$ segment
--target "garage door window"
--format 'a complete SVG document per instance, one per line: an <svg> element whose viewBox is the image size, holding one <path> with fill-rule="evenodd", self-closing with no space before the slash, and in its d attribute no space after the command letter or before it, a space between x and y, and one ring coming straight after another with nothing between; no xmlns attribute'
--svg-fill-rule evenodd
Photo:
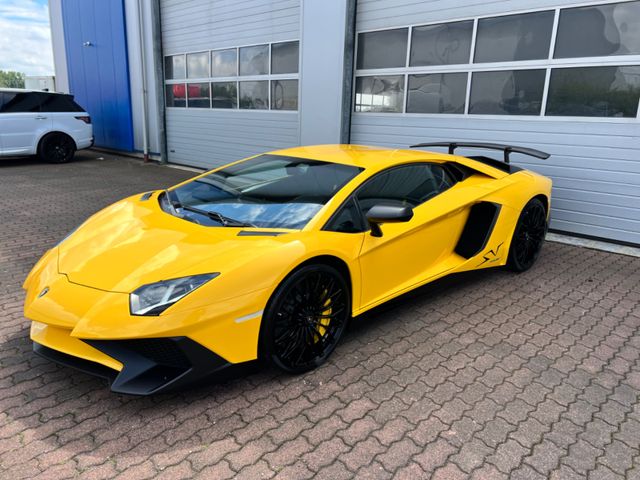
<svg viewBox="0 0 640 480"><path fill-rule="evenodd" d="M181 83L177 84L168 85L166 89L166 107L186 107L186 88L185 84Z"/></svg>
<svg viewBox="0 0 640 480"><path fill-rule="evenodd" d="M240 49L240 75L263 75L268 73L269 63L268 65L269 57L269 45L257 45L259 46L244 47Z"/></svg>
<svg viewBox="0 0 640 480"><path fill-rule="evenodd" d="M234 77L238 75L237 58L237 49L225 49L227 50L211 51L211 63L212 69L211 76L216 77Z"/></svg>
<svg viewBox="0 0 640 480"><path fill-rule="evenodd" d="M478 21L476 47L474 60L476 63L505 62L544 59L548 56L554 18L554 11L545 11L523 14L489 18L483 18Z"/></svg>
<svg viewBox="0 0 640 480"><path fill-rule="evenodd" d="M356 99L355 110L361 112L402 112L402 106L404 95L404 78L401 76L371 76L369 77L359 77L356 81Z"/></svg>
<svg viewBox="0 0 640 480"><path fill-rule="evenodd" d="M232 111L240 109L247 110L298 111L299 45L298 40L266 44L252 45L173 55L165 57L166 106L170 108L208 108ZM183 83L187 77L195 80L187 84Z"/></svg>
<svg viewBox="0 0 640 480"><path fill-rule="evenodd" d="M190 108L210 108L210 83L191 83L187 85L187 103Z"/></svg>
<svg viewBox="0 0 640 480"><path fill-rule="evenodd" d="M296 42L286 42L273 44L271 52L271 74L287 74L298 73L299 67L299 48L297 40Z"/></svg>
<svg viewBox="0 0 640 480"><path fill-rule="evenodd" d="M640 1L633 2L583 7L567 9L560 12L557 41L554 58L569 58L593 56L628 55L640 55Z"/></svg>
<svg viewBox="0 0 640 480"><path fill-rule="evenodd" d="M542 119L562 116L608 118L617 121L638 117L640 94L640 0L518 12L423 25L412 25L376 31L358 32L353 111L370 114L525 116Z"/></svg>
<svg viewBox="0 0 640 480"><path fill-rule="evenodd" d="M416 66L466 64L469 60L474 21L466 21L416 27L412 28L411 47L409 66Z"/></svg>
<svg viewBox="0 0 640 480"><path fill-rule="evenodd" d="M271 99L272 109L277 110L297 110L298 106L298 80L273 80L271 83Z"/></svg>
<svg viewBox="0 0 640 480"><path fill-rule="evenodd" d="M269 109L269 103L268 82L264 81L240 81L240 108L245 109Z"/></svg>
<svg viewBox="0 0 640 480"><path fill-rule="evenodd" d="M408 89L407 112L426 113L455 113L462 114L465 110L465 98L468 74L466 73L444 73L442 74L433 74L409 75L408 84Z"/></svg>
<svg viewBox="0 0 640 480"><path fill-rule="evenodd" d="M237 108L237 86L236 82L213 82L211 85L212 108L217 108L230 109Z"/></svg>
<svg viewBox="0 0 640 480"><path fill-rule="evenodd" d="M515 70L511 71L473 72L469 113L474 114L505 115L540 115L545 78L545 70Z"/></svg>
<svg viewBox="0 0 640 480"><path fill-rule="evenodd" d="M407 49L408 28L401 28L403 29L388 30L360 34L358 40L358 69L364 69L389 68L404 66Z"/></svg>
<svg viewBox="0 0 640 480"><path fill-rule="evenodd" d="M174 55L165 57L165 79L182 79L186 78L186 70L185 55Z"/></svg>
<svg viewBox="0 0 640 480"><path fill-rule="evenodd" d="M635 117L637 112L640 89L640 67L593 67L558 69L553 70L551 77L547 110L547 115L598 117Z"/></svg>
<svg viewBox="0 0 640 480"><path fill-rule="evenodd" d="M187 62L187 74L188 78L208 78L210 69L209 64L209 51L205 52L189 54L186 56Z"/></svg>

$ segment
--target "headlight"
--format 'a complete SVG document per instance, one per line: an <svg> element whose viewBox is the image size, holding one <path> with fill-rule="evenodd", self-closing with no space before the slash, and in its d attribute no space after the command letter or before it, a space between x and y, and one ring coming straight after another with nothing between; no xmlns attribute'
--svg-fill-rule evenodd
<svg viewBox="0 0 640 480"><path fill-rule="evenodd" d="M163 281L151 284L141 286L130 294L130 311L132 315L138 315L155 316L160 314L169 307L188 294L210 280L218 276L220 273L211 273L185 277Z"/></svg>

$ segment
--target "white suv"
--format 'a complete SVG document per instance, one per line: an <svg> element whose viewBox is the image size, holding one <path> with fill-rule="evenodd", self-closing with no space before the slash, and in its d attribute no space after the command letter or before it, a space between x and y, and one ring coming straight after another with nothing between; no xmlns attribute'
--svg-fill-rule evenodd
<svg viewBox="0 0 640 480"><path fill-rule="evenodd" d="M0 156L37 155L43 160L55 163L63 163L72 159L76 150L87 148L93 145L93 130L89 114L73 100L73 96L65 94L17 89L0 89Z"/></svg>

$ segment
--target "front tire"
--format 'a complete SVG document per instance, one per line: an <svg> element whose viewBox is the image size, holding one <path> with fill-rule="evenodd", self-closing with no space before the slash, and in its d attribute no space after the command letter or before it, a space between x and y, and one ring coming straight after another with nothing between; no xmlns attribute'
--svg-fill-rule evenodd
<svg viewBox="0 0 640 480"><path fill-rule="evenodd" d="M41 160L51 163L65 163L70 161L74 156L76 150L76 146L74 140L66 134L60 133L52 133L45 136L41 141L38 150L38 155Z"/></svg>
<svg viewBox="0 0 640 480"><path fill-rule="evenodd" d="M349 289L346 280L336 269L328 265L317 264L305 266L295 271L283 281L271 298L267 307L261 330L261 354L268 362L282 370L291 373L302 373L313 369L324 363L334 350L343 334L351 314L351 302Z"/></svg>
<svg viewBox="0 0 640 480"><path fill-rule="evenodd" d="M523 209L518 219L511 243L507 264L507 268L516 272L522 272L528 270L534 264L538 257L547 232L547 213L544 205L539 199L535 198L527 203Z"/></svg>

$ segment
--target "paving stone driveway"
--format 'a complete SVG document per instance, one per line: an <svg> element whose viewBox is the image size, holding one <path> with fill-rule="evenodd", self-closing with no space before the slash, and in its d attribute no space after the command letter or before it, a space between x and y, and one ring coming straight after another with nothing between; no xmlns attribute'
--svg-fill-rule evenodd
<svg viewBox="0 0 640 480"><path fill-rule="evenodd" d="M535 268L522 276L499 271L459 276L419 290L357 320L330 362L313 373L294 377L263 369L239 379L176 394L141 399L111 394L103 381L34 357L28 338L28 322L23 318L21 282L38 257L87 216L124 195L170 185L193 174L101 154L83 153L75 163L57 166L30 161L0 161L0 473L1 479L78 477L85 478L272 478L443 478L640 478L640 259L547 243Z"/></svg>

